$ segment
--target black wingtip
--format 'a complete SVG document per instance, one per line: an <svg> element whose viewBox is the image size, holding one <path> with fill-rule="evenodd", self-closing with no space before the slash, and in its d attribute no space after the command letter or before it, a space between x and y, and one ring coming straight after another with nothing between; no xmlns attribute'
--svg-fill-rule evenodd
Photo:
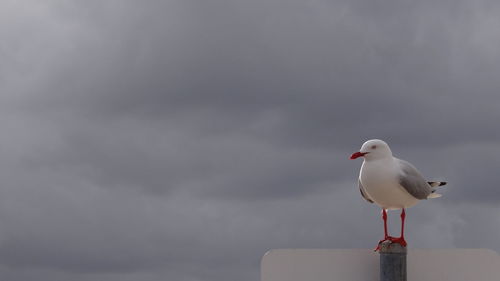
<svg viewBox="0 0 500 281"><path fill-rule="evenodd" d="M441 181L438 182L438 181L434 182L428 182L429 185L437 187L435 186L443 186L447 184L447 182ZM437 183L438 183L438 185L434 185Z"/></svg>

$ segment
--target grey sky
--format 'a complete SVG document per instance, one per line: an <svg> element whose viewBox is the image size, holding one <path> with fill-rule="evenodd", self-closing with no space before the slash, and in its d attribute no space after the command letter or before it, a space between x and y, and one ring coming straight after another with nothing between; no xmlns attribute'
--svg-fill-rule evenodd
<svg viewBox="0 0 500 281"><path fill-rule="evenodd" d="M428 178L450 182L442 198L423 202L408 211L408 241L412 247L482 247L500 251L500 196L497 175L500 165L499 96L500 80L500 4L494 1L437 1L215 0L211 1L179 0L173 1L3 1L0 5L0 127L3 133L0 139L0 279L13 281L162 280L259 280L259 260L270 248L371 248L382 235L378 209L360 198L356 178L361 162L347 159L369 137L387 140L396 156L413 162ZM392 231L399 229L398 217L391 213Z"/></svg>

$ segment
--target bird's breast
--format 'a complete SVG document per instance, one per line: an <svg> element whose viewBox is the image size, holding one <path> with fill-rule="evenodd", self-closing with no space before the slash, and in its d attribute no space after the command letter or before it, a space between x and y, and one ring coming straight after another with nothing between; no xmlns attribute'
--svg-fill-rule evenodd
<svg viewBox="0 0 500 281"><path fill-rule="evenodd" d="M360 181L369 197L377 204L383 208L390 209L409 207L413 205L418 201L402 188L399 183L399 177L397 167L396 167L390 163L386 163L382 162L370 162L369 164L363 163L360 173Z"/></svg>
<svg viewBox="0 0 500 281"><path fill-rule="evenodd" d="M397 178L398 176L397 171L395 167L392 163L388 163L388 161L376 161L368 163L364 162L361 168L360 173L360 179L362 183L365 188L369 188L369 186L393 183L397 182Z"/></svg>

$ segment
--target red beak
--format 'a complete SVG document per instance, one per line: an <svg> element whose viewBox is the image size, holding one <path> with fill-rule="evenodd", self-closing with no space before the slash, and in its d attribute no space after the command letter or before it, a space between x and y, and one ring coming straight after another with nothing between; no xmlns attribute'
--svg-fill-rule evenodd
<svg viewBox="0 0 500 281"><path fill-rule="evenodd" d="M356 152L352 154L350 158L351 159L355 159L361 157L362 157L370 152Z"/></svg>

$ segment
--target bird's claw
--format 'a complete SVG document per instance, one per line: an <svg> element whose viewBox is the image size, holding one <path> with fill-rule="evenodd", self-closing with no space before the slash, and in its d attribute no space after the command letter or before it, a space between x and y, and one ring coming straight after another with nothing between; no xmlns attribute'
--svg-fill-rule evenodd
<svg viewBox="0 0 500 281"><path fill-rule="evenodd" d="M396 237L388 236L381 240L380 240L377 246L374 250L375 252L380 250L381 248L382 243L387 242L385 241L389 241L392 243L390 244L395 243L399 244L403 247L405 247L407 246L407 242L405 241L404 237Z"/></svg>
<svg viewBox="0 0 500 281"><path fill-rule="evenodd" d="M407 246L407 242L405 241L404 237L401 237L397 238L391 237L390 241L393 243L397 243L401 245L402 247L406 247Z"/></svg>

